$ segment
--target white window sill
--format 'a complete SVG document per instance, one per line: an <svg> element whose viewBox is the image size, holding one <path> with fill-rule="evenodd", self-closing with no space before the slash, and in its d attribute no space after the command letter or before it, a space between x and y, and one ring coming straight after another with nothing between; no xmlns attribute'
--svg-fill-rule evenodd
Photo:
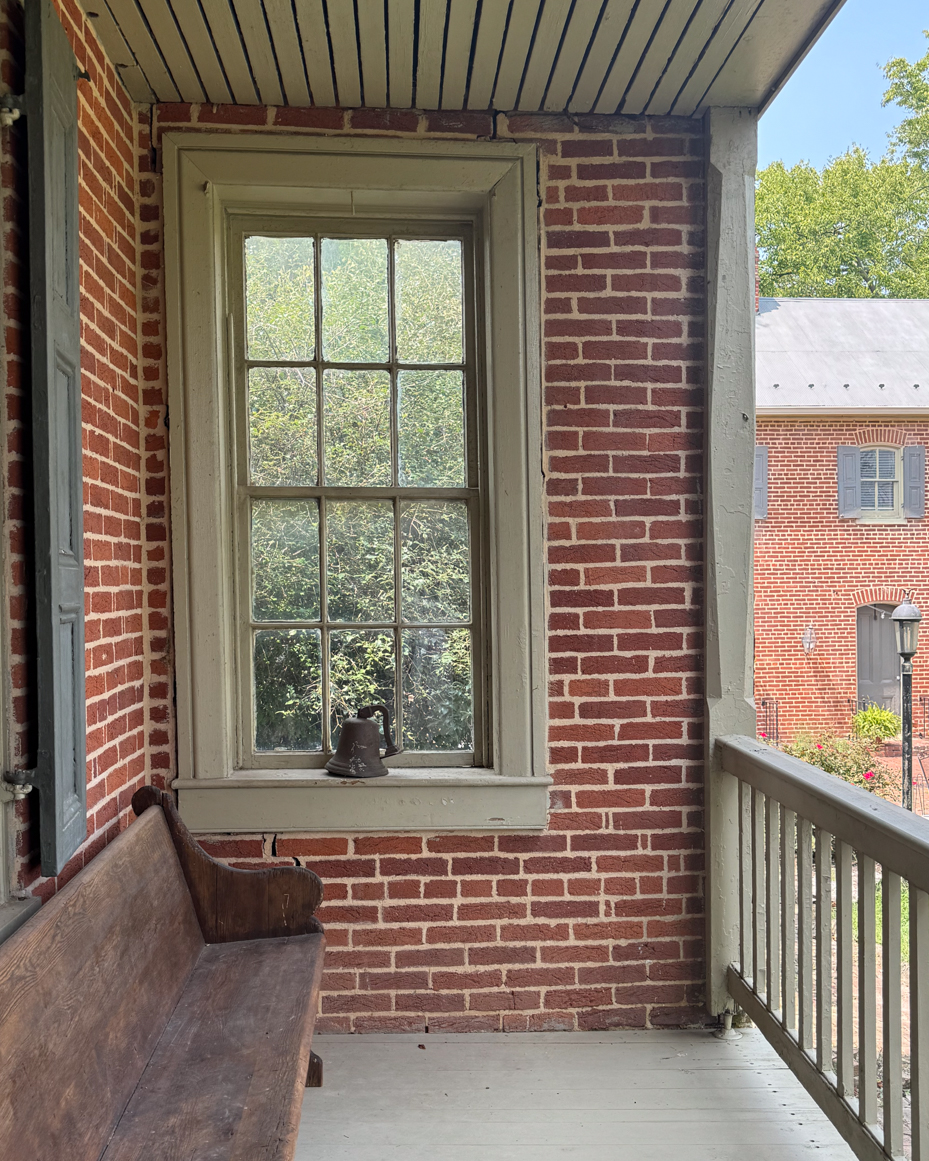
<svg viewBox="0 0 929 1161"><path fill-rule="evenodd" d="M490 769L400 768L383 778L360 780L334 778L318 770L236 772L223 779L176 779L171 786L178 791L179 812L190 829L199 833L239 833L301 831L349 831L538 830L547 824L549 777L504 777Z"/></svg>

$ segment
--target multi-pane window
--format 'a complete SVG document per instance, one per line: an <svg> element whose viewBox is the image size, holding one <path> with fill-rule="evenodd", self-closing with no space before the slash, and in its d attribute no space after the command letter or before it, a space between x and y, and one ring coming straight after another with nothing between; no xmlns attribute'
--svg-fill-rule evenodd
<svg viewBox="0 0 929 1161"><path fill-rule="evenodd" d="M256 764L320 764L335 747L343 718L365 704L385 702L410 761L458 765L475 759L482 671L479 576L481 492L479 478L469 234L369 231L353 223L348 227L284 234L243 232L240 316L238 446L241 713L247 724L248 747Z"/></svg>
<svg viewBox="0 0 929 1161"><path fill-rule="evenodd" d="M900 484L898 468L899 456L896 450L891 448L862 448L860 454L861 494L861 512L893 514L900 505Z"/></svg>

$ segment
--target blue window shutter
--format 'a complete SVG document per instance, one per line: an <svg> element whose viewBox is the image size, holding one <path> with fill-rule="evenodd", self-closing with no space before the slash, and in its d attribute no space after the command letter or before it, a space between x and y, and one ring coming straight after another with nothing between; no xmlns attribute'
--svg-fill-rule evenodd
<svg viewBox="0 0 929 1161"><path fill-rule="evenodd" d="M758 444L755 448L754 469L754 519L765 519L768 514L768 447Z"/></svg>
<svg viewBox="0 0 929 1161"><path fill-rule="evenodd" d="M860 449L856 446L839 446L837 450L838 498L838 513L840 517L861 517L861 492Z"/></svg>
<svg viewBox="0 0 929 1161"><path fill-rule="evenodd" d="M33 780L38 790L41 865L43 875L56 875L86 837L86 744L79 273L78 226L77 65L68 40L50 0L33 0L25 5L26 74L25 103L28 149L29 226L36 601L37 670L37 765Z"/></svg>
<svg viewBox="0 0 929 1161"><path fill-rule="evenodd" d="M925 446L904 446L903 453L903 481L904 515L909 518L922 518L925 514Z"/></svg>

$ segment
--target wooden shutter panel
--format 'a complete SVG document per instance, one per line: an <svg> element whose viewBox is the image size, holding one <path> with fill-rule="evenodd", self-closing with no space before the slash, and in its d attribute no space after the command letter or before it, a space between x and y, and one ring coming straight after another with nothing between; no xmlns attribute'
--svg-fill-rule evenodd
<svg viewBox="0 0 929 1161"><path fill-rule="evenodd" d="M86 837L86 744L79 278L78 224L77 65L68 40L50 0L30 0L25 5L26 63L25 107L28 145L29 232L37 643L38 728L37 767L33 781L38 790L42 874L56 875Z"/></svg>
<svg viewBox="0 0 929 1161"><path fill-rule="evenodd" d="M768 514L768 448L758 444L755 448L754 471L754 519L765 519Z"/></svg>
<svg viewBox="0 0 929 1161"><path fill-rule="evenodd" d="M903 453L903 480L904 516L911 518L922 518L925 514L925 446L904 446Z"/></svg>
<svg viewBox="0 0 929 1161"><path fill-rule="evenodd" d="M837 450L838 498L838 513L840 517L861 517L861 507L860 449L856 446L839 446Z"/></svg>

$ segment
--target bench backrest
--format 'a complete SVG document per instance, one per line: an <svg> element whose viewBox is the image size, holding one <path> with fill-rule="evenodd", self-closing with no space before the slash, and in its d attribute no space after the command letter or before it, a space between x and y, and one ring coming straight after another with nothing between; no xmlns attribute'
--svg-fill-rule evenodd
<svg viewBox="0 0 929 1161"><path fill-rule="evenodd" d="M162 811L151 808L136 821L0 948L0 1158L42 1161L97 1161L141 1074L203 947L202 936Z"/></svg>

